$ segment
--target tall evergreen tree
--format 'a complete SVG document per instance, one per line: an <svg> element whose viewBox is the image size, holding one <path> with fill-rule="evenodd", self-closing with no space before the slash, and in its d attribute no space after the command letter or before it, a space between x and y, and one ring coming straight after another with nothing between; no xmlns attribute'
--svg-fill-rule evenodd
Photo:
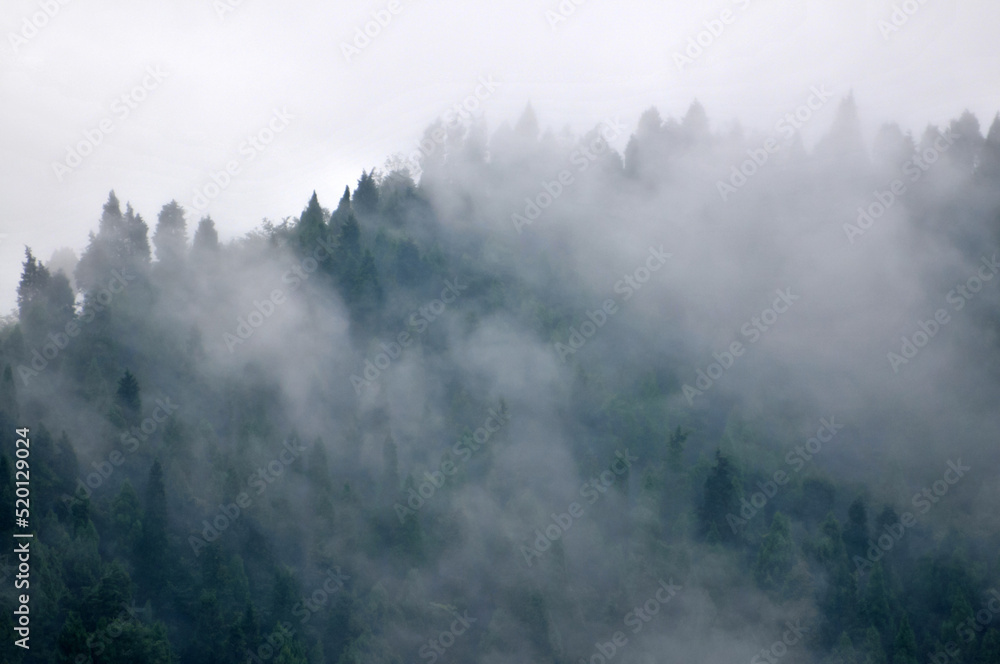
<svg viewBox="0 0 1000 664"><path fill-rule="evenodd" d="M345 186L345 189L336 209L331 215L330 226L331 233L339 234L341 228L350 216L352 212L351 201L351 194L349 186Z"/></svg>
<svg viewBox="0 0 1000 664"><path fill-rule="evenodd" d="M699 515L702 534L710 541L737 542L737 534L730 525L730 518L738 518L741 498L743 494L742 487L737 471L728 457L722 454L721 450L716 451L716 463L709 473L704 486L704 496Z"/></svg>
<svg viewBox="0 0 1000 664"><path fill-rule="evenodd" d="M21 320L27 320L29 307L33 302L37 301L48 288L51 277L48 271L42 263L35 258L30 248L25 246L25 261L22 265L23 269L17 292L17 301Z"/></svg>
<svg viewBox="0 0 1000 664"><path fill-rule="evenodd" d="M169 267L175 266L183 259L187 246L186 222L183 209L176 201L172 201L161 208L153 240L157 258L162 265Z"/></svg>
<svg viewBox="0 0 1000 664"><path fill-rule="evenodd" d="M775 512L770 529L764 538L760 547L754 568L754 577L760 587L766 590L779 591L784 588L789 573L795 563L795 549L791 539L790 522L788 518L779 512Z"/></svg>
<svg viewBox="0 0 1000 664"><path fill-rule="evenodd" d="M892 651L892 664L917 664L919 660L916 639L908 618L904 613L900 622L894 641Z"/></svg>
<svg viewBox="0 0 1000 664"><path fill-rule="evenodd" d="M869 533L867 500L862 496L857 496L848 508L848 521L844 529L843 537L847 552L851 560L856 556L865 557L868 546Z"/></svg>
<svg viewBox="0 0 1000 664"><path fill-rule="evenodd" d="M310 251L317 246L318 241L326 237L326 227L323 211L319 203L317 195L314 191L296 227L296 234L300 248L304 251Z"/></svg>
<svg viewBox="0 0 1000 664"><path fill-rule="evenodd" d="M353 202L353 208L361 214L373 214L378 210L379 196L378 186L375 179L375 172L374 169L369 173L364 170L358 181L357 186L354 192Z"/></svg>
<svg viewBox="0 0 1000 664"><path fill-rule="evenodd" d="M209 215L200 220L193 239L192 246L192 253L200 260L206 260L219 251L219 240L217 231L214 222Z"/></svg>
<svg viewBox="0 0 1000 664"><path fill-rule="evenodd" d="M168 576L167 569L169 559L168 542L168 515L162 467L158 460L154 460L148 476L145 497L145 511L143 516L141 537L136 554L138 577L146 598L153 600L155 605L163 606L167 600L164 593Z"/></svg>
<svg viewBox="0 0 1000 664"><path fill-rule="evenodd" d="M132 265L149 263L151 253L148 236L148 226L141 215L135 213L131 205L127 203L127 208L124 217L124 231L128 249L128 256Z"/></svg>

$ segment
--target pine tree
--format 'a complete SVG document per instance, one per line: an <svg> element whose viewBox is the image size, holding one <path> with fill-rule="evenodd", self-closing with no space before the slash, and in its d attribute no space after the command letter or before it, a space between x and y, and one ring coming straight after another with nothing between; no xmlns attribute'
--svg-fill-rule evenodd
<svg viewBox="0 0 1000 664"><path fill-rule="evenodd" d="M74 316L74 295L68 279L61 271L52 275L42 262L37 260L33 255L30 248L26 247L22 274L17 291L18 312L20 321L32 335L36 334L44 336L66 325Z"/></svg>
<svg viewBox="0 0 1000 664"><path fill-rule="evenodd" d="M995 628L989 628L979 644L974 660L974 664L995 664L1000 661L1000 632Z"/></svg>
<svg viewBox="0 0 1000 664"><path fill-rule="evenodd" d="M892 651L892 664L918 664L918 651L915 636L909 621L908 617L904 614L897 630Z"/></svg>
<svg viewBox="0 0 1000 664"><path fill-rule="evenodd" d="M711 541L715 539L731 543L737 541L737 533L733 530L727 517L738 517L741 497L743 492L737 471L728 458L717 449L716 456L716 464L709 473L704 486L704 496L699 515L702 533Z"/></svg>
<svg viewBox="0 0 1000 664"><path fill-rule="evenodd" d="M139 543L142 533L142 511L139 498L130 481L126 479L122 484L118 494L112 502L110 510L112 540L117 551L123 556L130 555Z"/></svg>
<svg viewBox="0 0 1000 664"><path fill-rule="evenodd" d="M199 260L206 260L219 251L219 243L218 234L213 221L209 215L200 220L193 239L192 248L193 255Z"/></svg>
<svg viewBox="0 0 1000 664"><path fill-rule="evenodd" d="M865 557L868 546L869 534L867 502L863 496L858 496L850 505L848 511L848 522L844 529L843 538L849 557L853 560L855 556Z"/></svg>
<svg viewBox="0 0 1000 664"><path fill-rule="evenodd" d="M87 643L87 631L79 614L75 611L70 611L57 640L58 663L63 664L77 664L81 661L89 661L88 654L90 650ZM80 660L81 655L87 659Z"/></svg>
<svg viewBox="0 0 1000 664"><path fill-rule="evenodd" d="M352 203L354 208L360 214L373 214L378 210L379 196L378 186L375 179L375 173L374 169L369 173L364 170L358 181L354 194Z"/></svg>
<svg viewBox="0 0 1000 664"><path fill-rule="evenodd" d="M121 408L126 420L133 423L137 421L141 413L141 401L140 390L138 382L134 375L127 368L125 373L119 381L116 392L116 405Z"/></svg>
<svg viewBox="0 0 1000 664"><path fill-rule="evenodd" d="M331 216L330 223L330 231L335 234L339 233L342 226L352 214L351 199L351 193L348 185L345 189L336 209Z"/></svg>
<svg viewBox="0 0 1000 664"><path fill-rule="evenodd" d="M314 191L296 226L295 231L300 249L305 252L310 252L318 245L318 241L327 235L323 211L319 203L317 195Z"/></svg>
<svg viewBox="0 0 1000 664"><path fill-rule="evenodd" d="M23 269L17 292L17 300L20 319L24 321L28 320L28 311L31 304L41 297L48 287L51 277L44 265L33 256L30 248L25 247L25 261L22 265Z"/></svg>
<svg viewBox="0 0 1000 664"><path fill-rule="evenodd" d="M151 251L148 236L148 226L141 215L135 214L131 205L128 203L124 219L124 230L128 251L128 256L131 260L132 265L146 264L150 261Z"/></svg>
<svg viewBox="0 0 1000 664"><path fill-rule="evenodd" d="M137 562L138 578L145 591L145 596L161 606L168 599L162 595L166 588L167 568L169 559L168 542L168 522L166 496L163 479L163 471L159 461L155 460L151 467L148 478L145 496L145 510L142 522L142 530L136 557Z"/></svg>
<svg viewBox="0 0 1000 664"><path fill-rule="evenodd" d="M795 553L794 546L791 540L790 525L788 518L779 512L775 512L768 534L764 538L758 553L754 569L754 577L760 587L765 590L780 591L785 585L789 573L795 562Z"/></svg>
<svg viewBox="0 0 1000 664"><path fill-rule="evenodd" d="M888 641L888 637L892 635L892 628L889 604L889 599L884 572L881 562L875 564L868 582L861 608L863 616L870 626L874 628Z"/></svg>
<svg viewBox="0 0 1000 664"><path fill-rule="evenodd" d="M157 258L162 265L168 267L176 267L184 256L187 246L186 223L183 210L176 201L172 201L161 208L153 240Z"/></svg>

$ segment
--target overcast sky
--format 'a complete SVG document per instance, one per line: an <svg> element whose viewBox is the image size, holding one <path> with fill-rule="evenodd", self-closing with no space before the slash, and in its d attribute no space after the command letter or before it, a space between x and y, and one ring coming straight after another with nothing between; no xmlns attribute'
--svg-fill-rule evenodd
<svg viewBox="0 0 1000 664"><path fill-rule="evenodd" d="M744 126L766 131L808 97L811 86L825 86L839 98L852 88L869 138L880 124L891 119L915 133L971 109L986 129L1000 107L1000 4L993 0L909 0L898 30L888 31L895 4L889 0L727 0L711 2L564 0L575 11L556 23L560 2L527 0L443 2L416 0L383 1L266 3L262 0L175 0L142 4L107 0L6 0L0 20L0 127L0 313L12 308L25 243L45 261L62 245L81 252L110 189L132 204L153 227L159 207L174 198L189 210L195 197L228 162L236 161L240 170L207 207L225 240L246 232L262 220L299 214L314 188L326 207L334 206L346 183L353 186L362 168L381 167L390 153L412 152L424 128L456 103L475 93L480 78L500 83L481 103L491 132L503 120L515 120L527 102L533 103L543 127L583 131L617 116L632 127L644 109L656 105L665 117L682 115L695 97L703 103L715 129L724 129L738 119ZM391 18L362 50L344 54L375 11ZM111 128L77 166L65 169L71 147L104 133L100 127ZM827 128L836 104L829 104L803 131L807 146ZM711 26L719 35L702 34L703 53L681 67L675 55ZM245 141L269 127L280 129L262 151ZM728 23L710 24L726 10ZM192 210L189 225L202 215Z"/></svg>

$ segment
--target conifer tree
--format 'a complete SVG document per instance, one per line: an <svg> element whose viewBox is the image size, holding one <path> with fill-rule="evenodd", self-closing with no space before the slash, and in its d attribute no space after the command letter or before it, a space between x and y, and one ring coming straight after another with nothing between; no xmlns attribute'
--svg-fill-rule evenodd
<svg viewBox="0 0 1000 664"><path fill-rule="evenodd" d="M219 240L217 231L214 222L209 215L200 220L193 239L192 246L192 253L199 260L206 260L219 251Z"/></svg>
<svg viewBox="0 0 1000 664"><path fill-rule="evenodd" d="M186 222L184 216L184 211L176 201L172 201L161 208L153 238L153 242L158 260L164 267L176 267L184 256L187 246Z"/></svg>

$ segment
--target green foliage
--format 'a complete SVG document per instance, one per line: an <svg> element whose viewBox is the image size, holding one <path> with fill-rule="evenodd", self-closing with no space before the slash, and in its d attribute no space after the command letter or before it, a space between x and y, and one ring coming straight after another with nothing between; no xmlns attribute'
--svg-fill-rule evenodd
<svg viewBox="0 0 1000 664"><path fill-rule="evenodd" d="M314 191L295 228L295 233L301 250L307 254L311 253L318 245L319 240L325 240L327 236L327 228L324 217L324 212L320 206L316 192Z"/></svg>
<svg viewBox="0 0 1000 664"><path fill-rule="evenodd" d="M118 384L115 396L117 405L121 408L127 420L134 422L138 419L141 413L141 403L140 388L137 380L133 374L127 369Z"/></svg>
<svg viewBox="0 0 1000 664"><path fill-rule="evenodd" d="M375 179L374 169L371 173L363 171L357 183L352 202L353 207L361 214L373 214L378 209L379 199L379 195L378 186Z"/></svg>
<svg viewBox="0 0 1000 664"><path fill-rule="evenodd" d="M537 441L548 434L530 412L537 391L497 409L503 419L527 417L489 440L484 450L463 459L451 446L470 442L502 386L453 361L448 351L489 330L504 351L507 325L533 331L540 344L564 336L590 302L557 261L516 251L502 238L458 239L438 225L428 191L400 174L365 173L329 215L313 193L299 219L265 224L250 237L222 248L212 219L199 221L188 264L185 213L175 201L162 208L153 240L160 266L151 270L148 226L112 192L75 274L89 305L100 304L111 273L126 269L135 282L102 309L36 382L22 390L15 367L29 358L34 342L76 317L66 276L52 273L28 251L18 289L19 323L0 330L0 504L13 505L12 428L32 424L32 509L36 520L37 633L51 636L27 659L0 649L1 661L106 662L246 662L285 623L295 631L265 658L286 664L414 661L418 647L443 629L432 606L465 606L482 619L441 661L577 661L576 644L610 639L608 627L650 598L657 576L693 575L695 611L658 625L683 625L711 602L711 630L734 618L731 605L762 601L766 615L815 613L817 629L791 658L835 664L915 664L975 618L979 595L997 582L995 562L977 537L955 532L940 540L916 527L875 566L859 574L851 556L865 556L871 539L900 520L889 504L872 521L865 490L813 468L780 489L741 538L728 519L740 516L745 487L770 473L789 439L781 427L730 404L677 412L675 367L654 357L609 368L582 361L566 373L564 416L574 434L554 460ZM206 288L221 302L233 294L211 278L236 265L306 256L319 239L334 236L334 255L297 298L302 317L285 317L287 328L326 318L328 301L352 332L351 341L328 357L278 323L262 334L283 333L281 378L247 346L236 350L232 369L213 364L214 326L202 319L173 326L163 308L180 308ZM403 371L359 399L340 399L337 378L362 365L371 348L399 337L411 313L439 296L441 280L457 275L470 286L442 324L428 328L397 366L429 368L442 380L413 395ZM551 515L562 519L564 488L586 513L535 568L517 568L520 530L544 529ZM392 504L406 500L444 460L457 468L431 500L400 522ZM141 435L133 429L162 386L185 395L186 406ZM990 626L965 644L958 662L1000 662L1000 633ZM602 473L619 448L639 459L603 484L593 508L576 485ZM297 428L317 442L288 463L278 445ZM14 636L9 596L0 594L0 634L8 645ZM78 404L72 440L62 432L61 404ZM532 376L548 365L529 356L508 368ZM552 472L552 496L520 478ZM326 569L349 569L346 586L330 591ZM521 279L515 262L537 259L537 278ZM524 140L537 135L537 123L528 112L518 130ZM680 132L699 134L702 119L694 109ZM476 521L481 505L497 506L495 523ZM188 542L213 528L217 535L195 552ZM0 533L10 537L12 514L2 511ZM490 563L485 572L469 561L468 550ZM599 575L580 575L603 553ZM96 473L102 482L78 492L82 480ZM696 577L707 568L719 578Z"/></svg>
<svg viewBox="0 0 1000 664"><path fill-rule="evenodd" d="M716 462L705 482L704 489L704 496L699 513L699 521L702 534L709 542L724 542L735 543L739 537L731 526L729 519L738 517L743 490L738 472L728 457L717 449L715 458Z"/></svg>
<svg viewBox="0 0 1000 664"><path fill-rule="evenodd" d="M788 518L779 512L775 512L771 526L760 547L754 567L754 578L762 589L773 591L781 591L785 587L790 572L795 563L796 556L794 544L791 539L790 522Z"/></svg>

